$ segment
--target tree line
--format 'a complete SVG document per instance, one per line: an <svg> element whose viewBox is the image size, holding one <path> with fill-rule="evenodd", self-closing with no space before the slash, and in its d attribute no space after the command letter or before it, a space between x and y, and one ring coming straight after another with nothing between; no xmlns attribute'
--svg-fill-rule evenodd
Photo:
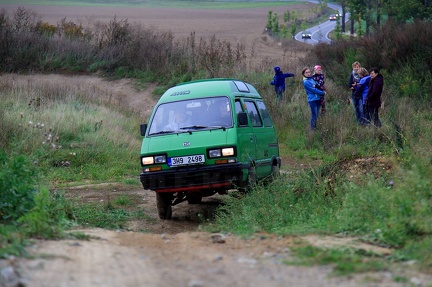
<svg viewBox="0 0 432 287"><path fill-rule="evenodd" d="M365 22L365 34L369 36L370 32L371 26L380 26L381 22L385 19L391 20L401 24L417 20L432 21L432 0L365 0L336 0L335 2L341 5L342 9L342 21L341 26L342 32L346 32L345 21L347 11L351 14L350 19L350 30L351 34L354 34L355 28L355 23Z"/></svg>

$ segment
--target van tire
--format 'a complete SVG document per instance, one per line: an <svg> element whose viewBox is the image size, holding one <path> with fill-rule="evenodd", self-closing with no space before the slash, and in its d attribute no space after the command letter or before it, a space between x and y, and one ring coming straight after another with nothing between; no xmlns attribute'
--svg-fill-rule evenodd
<svg viewBox="0 0 432 287"><path fill-rule="evenodd" d="M171 219L172 215L172 194L168 193L160 193L156 192L156 201L158 213L160 219Z"/></svg>
<svg viewBox="0 0 432 287"><path fill-rule="evenodd" d="M280 176L280 170L279 166L275 165L272 165L271 172L271 181L273 181L279 178Z"/></svg>
<svg viewBox="0 0 432 287"><path fill-rule="evenodd" d="M255 185L257 181L256 178L256 176L255 167L250 167L248 171L248 180L247 184L249 188Z"/></svg>
<svg viewBox="0 0 432 287"><path fill-rule="evenodd" d="M202 201L202 197L196 196L191 196L187 198L188 203L191 204L200 204Z"/></svg>
<svg viewBox="0 0 432 287"><path fill-rule="evenodd" d="M238 190L242 193L248 193L251 189L256 183L256 176L255 169L254 167L250 167L248 170L248 174L247 179L243 182L242 187Z"/></svg>

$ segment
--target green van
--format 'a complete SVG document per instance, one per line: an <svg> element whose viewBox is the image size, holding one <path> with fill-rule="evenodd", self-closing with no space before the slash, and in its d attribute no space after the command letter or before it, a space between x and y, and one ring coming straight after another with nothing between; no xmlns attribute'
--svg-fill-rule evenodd
<svg viewBox="0 0 432 287"><path fill-rule="evenodd" d="M258 181L278 175L281 163L277 138L271 118L262 98L252 85L235 79L207 79L179 84L169 89L163 94L153 110L148 124L141 124L141 134L143 138L140 157L142 169L140 180L144 188L155 191L158 214L161 219L170 219L172 215L172 206L184 201L191 203L200 203L203 197L219 194L226 194L228 190L235 189L244 190Z"/></svg>

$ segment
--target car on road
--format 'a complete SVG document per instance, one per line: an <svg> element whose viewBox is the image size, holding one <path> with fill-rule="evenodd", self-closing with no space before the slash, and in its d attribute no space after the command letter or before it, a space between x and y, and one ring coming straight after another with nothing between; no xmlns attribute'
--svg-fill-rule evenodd
<svg viewBox="0 0 432 287"><path fill-rule="evenodd" d="M302 39L311 39L312 35L313 34L309 31L307 30L303 32L302 35Z"/></svg>
<svg viewBox="0 0 432 287"><path fill-rule="evenodd" d="M329 20L332 21L336 21L338 17L338 15L336 14L332 14L329 16Z"/></svg>

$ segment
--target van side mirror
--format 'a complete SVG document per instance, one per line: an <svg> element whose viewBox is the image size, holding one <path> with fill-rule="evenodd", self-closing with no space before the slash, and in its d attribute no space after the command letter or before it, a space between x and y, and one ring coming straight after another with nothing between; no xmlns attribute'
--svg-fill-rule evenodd
<svg viewBox="0 0 432 287"><path fill-rule="evenodd" d="M239 126L244 126L248 125L248 120L247 113L245 112L240 112L237 114L237 118Z"/></svg>
<svg viewBox="0 0 432 287"><path fill-rule="evenodd" d="M145 136L145 133L147 128L147 124L141 124L140 127L140 132L141 136Z"/></svg>

